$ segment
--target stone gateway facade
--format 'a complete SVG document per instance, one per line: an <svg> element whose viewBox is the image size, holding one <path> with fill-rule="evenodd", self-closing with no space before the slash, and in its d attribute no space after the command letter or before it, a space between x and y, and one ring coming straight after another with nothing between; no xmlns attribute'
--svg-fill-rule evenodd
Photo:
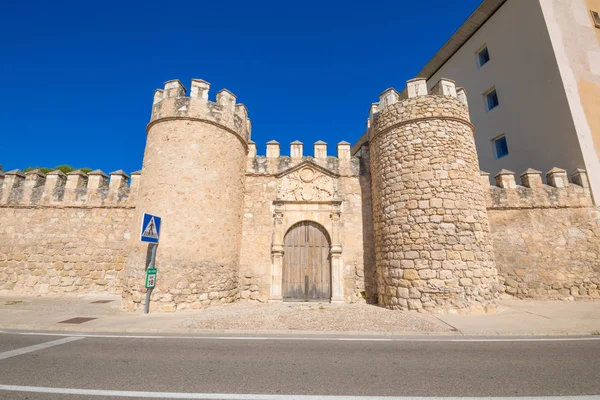
<svg viewBox="0 0 600 400"><path fill-rule="evenodd" d="M142 170L130 175L120 170L107 175L101 171L44 174L40 171L0 173L0 294L68 295L109 293L122 295L125 309L136 310L143 308L145 267L149 264L150 246L138 240L143 212L162 216L161 238L157 251L158 284L151 294L154 310L169 311L201 308L238 301L279 302L283 301L372 302L391 309L437 312L492 311L501 293L524 298L600 298L600 212L591 196L586 171L577 168L570 176L558 167L550 170L543 184L541 172L528 168L517 185L513 171L500 170L491 186L489 175L480 171L465 91L444 78L428 92L425 79L414 79L401 94L388 88L371 107L367 127L368 141L355 145L339 142L336 156L329 156L327 143L316 142L309 157L300 141L291 142L290 156L281 156L279 142L267 142L265 155L258 155L247 110L228 90L219 91L214 102L209 100L209 83L193 79L189 96L180 81L170 81L155 93Z"/></svg>

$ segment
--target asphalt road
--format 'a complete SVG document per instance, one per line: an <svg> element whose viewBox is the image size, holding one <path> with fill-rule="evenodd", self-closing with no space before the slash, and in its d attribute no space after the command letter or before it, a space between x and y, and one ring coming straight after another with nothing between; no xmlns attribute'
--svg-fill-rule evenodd
<svg viewBox="0 0 600 400"><path fill-rule="evenodd" d="M288 395L287 399L297 398L290 395L341 396L395 396L482 397L562 396L600 395L600 337L562 340L508 338L502 341L497 338L484 339L428 338L390 338L386 339L356 338L307 337L238 338L160 336L155 338L54 336L0 333L0 399L64 399L139 398L238 398L257 399L265 396L246 397L234 395ZM70 395L67 389L88 389L83 394ZM195 393L197 397L175 397L177 393ZM46 388L58 388L56 394L42 393ZM155 392L176 393L162 396ZM105 390L126 391L118 393Z"/></svg>

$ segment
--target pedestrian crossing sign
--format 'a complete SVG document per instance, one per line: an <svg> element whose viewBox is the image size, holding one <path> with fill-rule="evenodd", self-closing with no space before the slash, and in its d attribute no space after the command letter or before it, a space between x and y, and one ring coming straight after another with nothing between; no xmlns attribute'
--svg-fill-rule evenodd
<svg viewBox="0 0 600 400"><path fill-rule="evenodd" d="M141 241L143 242L158 243L160 231L161 222L161 218L150 214L144 213L142 222L141 233Z"/></svg>

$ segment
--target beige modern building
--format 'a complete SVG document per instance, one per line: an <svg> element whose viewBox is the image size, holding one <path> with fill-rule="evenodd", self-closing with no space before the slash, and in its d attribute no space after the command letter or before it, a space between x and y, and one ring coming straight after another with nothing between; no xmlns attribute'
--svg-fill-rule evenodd
<svg viewBox="0 0 600 400"><path fill-rule="evenodd" d="M600 30L600 18L594 22L594 12L600 12L600 0L485 0L427 64L423 67L417 76L427 78L429 89L443 77L451 78L467 90L471 120L476 129L475 136L481 169L494 175L503 168L513 171L518 175L530 167L545 172L556 166L570 171L580 167L588 171L594 196L597 202L600 197Z"/></svg>
<svg viewBox="0 0 600 400"><path fill-rule="evenodd" d="M581 168L588 170L595 199L600 197L600 29L595 26L592 11L600 12L600 0L485 0L479 7L418 74L427 78L430 86L443 77L450 77L464 86L469 96L471 119L476 128L476 143L482 170L493 173L505 168L519 174L531 167L545 172L555 167L571 170Z"/></svg>

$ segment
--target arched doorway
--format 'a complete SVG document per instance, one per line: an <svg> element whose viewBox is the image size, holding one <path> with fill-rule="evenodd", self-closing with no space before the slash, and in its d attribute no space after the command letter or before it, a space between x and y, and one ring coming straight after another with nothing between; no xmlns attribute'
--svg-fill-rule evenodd
<svg viewBox="0 0 600 400"><path fill-rule="evenodd" d="M331 297L331 280L330 243L329 237L325 229L319 224L309 221L303 221L292 226L286 234L284 240L283 273L283 300L288 301L329 301Z"/></svg>

